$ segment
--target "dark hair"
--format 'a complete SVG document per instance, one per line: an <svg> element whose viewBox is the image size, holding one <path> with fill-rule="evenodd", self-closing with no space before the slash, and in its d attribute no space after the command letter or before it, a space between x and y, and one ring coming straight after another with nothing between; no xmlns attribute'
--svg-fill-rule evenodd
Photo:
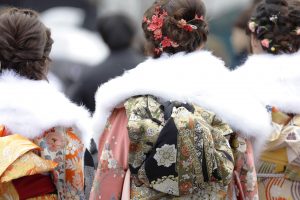
<svg viewBox="0 0 300 200"><path fill-rule="evenodd" d="M234 24L234 26L239 28L243 30L245 30L247 28L249 20L250 20L252 14L255 9L257 4L261 2L263 0L253 0L251 5L239 15Z"/></svg>
<svg viewBox="0 0 300 200"><path fill-rule="evenodd" d="M115 50L122 49L130 47L131 44L134 38L136 32L136 28L135 28L131 19L125 15L121 14L114 14L116 15L112 15L104 16L99 18L97 24L97 29L104 41L109 47L111 50Z"/></svg>
<svg viewBox="0 0 300 200"><path fill-rule="evenodd" d="M200 0L161 0L155 2L144 14L144 18L142 23L142 27L144 31L145 36L148 42L148 46L146 46L146 51L155 57L159 57L162 52L173 54L179 52L190 52L194 51L202 45L207 41L208 29L207 23L205 22L204 18L206 14L206 9L204 3ZM163 16L161 31L161 38L159 39L155 38L153 30L149 29L149 23L158 12ZM167 47L162 48L162 41L165 37L169 39L176 45L172 45ZM193 27L189 31L184 28L180 24L181 19L185 21L189 27ZM196 16L199 17L197 20Z"/></svg>
<svg viewBox="0 0 300 200"><path fill-rule="evenodd" d="M49 53L50 53L53 41L50 36L51 34L49 29L45 27L43 23L41 23L36 12L32 10L27 9L7 8L9 9L2 10L0 14L0 55L1 69L6 69L13 70L22 76L35 80L40 80L47 79L46 77L48 70Z"/></svg>
<svg viewBox="0 0 300 200"><path fill-rule="evenodd" d="M300 17L300 10L298 5L292 1L282 0L266 0L258 5L249 23L247 30L247 34L253 34L258 40L262 41L268 41L267 45L262 45L262 48L269 53L273 54L292 53L299 51L299 36L296 31L299 27ZM250 23L256 24L254 29L254 26L250 31Z"/></svg>

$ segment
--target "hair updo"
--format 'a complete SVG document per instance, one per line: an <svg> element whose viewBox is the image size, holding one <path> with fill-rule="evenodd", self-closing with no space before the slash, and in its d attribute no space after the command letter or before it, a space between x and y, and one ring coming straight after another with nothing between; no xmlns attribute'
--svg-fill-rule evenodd
<svg viewBox="0 0 300 200"><path fill-rule="evenodd" d="M201 46L207 41L208 27L204 19L206 12L204 3L200 0L157 0L145 13L142 25L148 44L146 48L147 53L151 54L156 58L160 56L164 52L170 54L174 54L178 52L190 52L194 51ZM153 28L153 24L159 27Z"/></svg>
<svg viewBox="0 0 300 200"><path fill-rule="evenodd" d="M249 22L247 30L247 34L253 34L261 43L262 48L269 53L273 54L292 53L299 51L300 27L300 13L299 4L291 1L281 0L266 0L259 4L256 9Z"/></svg>
<svg viewBox="0 0 300 200"><path fill-rule="evenodd" d="M0 55L1 69L6 69L13 70L22 76L24 76L30 79L37 80L47 79L46 76L48 69L49 56L53 41L51 38L51 34L49 29L45 27L43 23L41 23L36 12L26 9L8 8L10 9L3 10L0 14Z"/></svg>

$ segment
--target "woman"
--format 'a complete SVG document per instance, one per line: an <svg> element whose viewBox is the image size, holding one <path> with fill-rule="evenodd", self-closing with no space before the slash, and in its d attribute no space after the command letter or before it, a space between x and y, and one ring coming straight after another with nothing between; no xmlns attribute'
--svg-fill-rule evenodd
<svg viewBox="0 0 300 200"><path fill-rule="evenodd" d="M234 160L233 149L229 144L231 137L235 137L234 131L239 130L248 133L261 133L265 134L271 129L267 122L268 116L263 106L250 97L238 95L228 87L227 80L228 70L224 67L224 63L207 51L203 50L208 34L208 28L205 16L205 6L201 0L163 0L156 2L145 12L142 25L148 43L147 47L149 55L153 57L126 73L122 76L112 80L99 88L96 95L96 109L93 119L96 133L95 138L99 145L99 164L90 199L191 199L225 199L229 183L233 180ZM252 120L258 112L262 120ZM252 155L252 149L243 144L244 148ZM228 195L229 200L235 194L231 191Z"/></svg>
<svg viewBox="0 0 300 200"><path fill-rule="evenodd" d="M1 93L0 104L0 160L1 166L0 199L84 199L83 160L84 145L81 137L91 133L89 129L89 113L84 109L73 104L62 94L49 85L47 79L48 65L50 61L49 55L53 41L50 34L50 30L41 23L36 12L26 9L10 8L1 12L0 17L0 89Z"/></svg>
<svg viewBox="0 0 300 200"><path fill-rule="evenodd" d="M300 166L298 161L300 157L299 123L300 87L300 71L299 67L300 59L299 49L300 45L300 9L299 2L295 1L277 0L267 0L258 5L253 15L248 24L248 32L251 38L251 44L254 55L249 58L245 64L233 73L242 89L241 94L245 92L254 96L265 106L270 113L270 121L273 125L273 133L261 138L261 148L265 151L257 158L258 162L257 166L258 176L259 195L260 199L299 199L300 195L299 188L300 184L299 179Z"/></svg>

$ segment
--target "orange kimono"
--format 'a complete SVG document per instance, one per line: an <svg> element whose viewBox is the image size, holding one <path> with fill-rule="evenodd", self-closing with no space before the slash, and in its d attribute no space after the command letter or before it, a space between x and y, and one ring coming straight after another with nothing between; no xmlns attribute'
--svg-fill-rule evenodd
<svg viewBox="0 0 300 200"><path fill-rule="evenodd" d="M16 200L20 199L43 200L68 199L84 199L83 184L84 186L83 175L83 163L82 159L83 151L83 145L71 129L58 128L54 128L44 133L44 135L31 141L20 135L10 133L1 125L0 132L0 200L12 199Z"/></svg>

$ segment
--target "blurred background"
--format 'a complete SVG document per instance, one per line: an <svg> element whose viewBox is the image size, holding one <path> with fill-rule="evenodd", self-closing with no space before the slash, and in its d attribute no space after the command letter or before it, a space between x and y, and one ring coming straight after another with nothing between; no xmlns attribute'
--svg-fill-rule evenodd
<svg viewBox="0 0 300 200"><path fill-rule="evenodd" d="M27 8L31 8L40 12L42 21L51 29L53 39L55 41L51 55L53 61L49 80L69 96L72 96L76 90L76 85L84 75L86 71L91 71L92 68L101 66L101 63L105 62L111 54L111 49L99 34L98 19L102 16L115 13L127 15L131 19L136 31L135 37L131 46L136 52L142 55L144 42L142 31L140 27L142 17L145 10L152 4L154 0L41 0L0 0L0 7L13 6ZM229 68L233 69L245 60L247 56L249 42L245 36L244 30L251 12L253 3L260 0L228 0L224 1L216 0L204 0L207 7L207 18L210 28L210 35L206 48L210 50L216 55L222 58L226 63Z"/></svg>

